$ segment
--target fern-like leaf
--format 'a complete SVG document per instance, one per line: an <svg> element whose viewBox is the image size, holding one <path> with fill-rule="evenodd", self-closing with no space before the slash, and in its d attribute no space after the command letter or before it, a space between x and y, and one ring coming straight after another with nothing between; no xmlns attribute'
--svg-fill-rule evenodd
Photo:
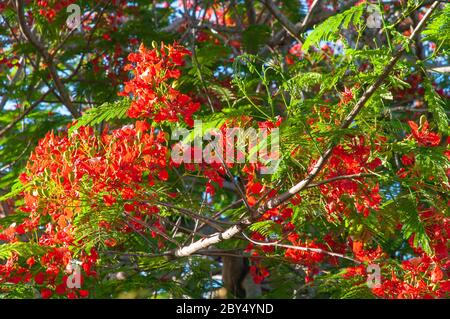
<svg viewBox="0 0 450 319"><path fill-rule="evenodd" d="M431 22L427 26L423 33L426 37L424 38L427 40L433 41L437 43L442 45L447 48L450 47L450 4L446 4L443 10L437 10Z"/></svg>
<svg viewBox="0 0 450 319"><path fill-rule="evenodd" d="M95 108L90 109L85 112L82 117L78 119L76 124L72 126L69 130L69 134L82 126L92 126L100 123L106 121L113 119L120 119L125 117L126 113L129 108L130 104L130 99L124 99L111 103L107 102Z"/></svg>
<svg viewBox="0 0 450 319"><path fill-rule="evenodd" d="M316 27L309 35L303 44L302 49L306 52L310 46L320 43L320 41L326 41L331 40L334 35L338 32L340 28L347 28L351 23L355 25L360 25L362 21L361 17L364 12L364 8L363 4L358 6L355 6L339 14L332 16L326 20Z"/></svg>
<svg viewBox="0 0 450 319"><path fill-rule="evenodd" d="M446 135L450 134L449 124L449 120L445 108L448 107L444 101L437 93L433 87L430 80L425 76L424 81L425 96L424 94L425 101L428 103L428 106L433 115L433 119L436 124L438 129L440 133Z"/></svg>
<svg viewBox="0 0 450 319"><path fill-rule="evenodd" d="M26 257L32 256L39 255L45 252L45 249L37 244L28 242L17 242L13 243L9 243L0 245L0 261L9 258L13 253L17 253L19 256Z"/></svg>
<svg viewBox="0 0 450 319"><path fill-rule="evenodd" d="M268 237L274 233L274 228L276 224L271 220L265 220L267 221L262 221L254 223L255 224L250 225L249 229L262 235L263 236Z"/></svg>

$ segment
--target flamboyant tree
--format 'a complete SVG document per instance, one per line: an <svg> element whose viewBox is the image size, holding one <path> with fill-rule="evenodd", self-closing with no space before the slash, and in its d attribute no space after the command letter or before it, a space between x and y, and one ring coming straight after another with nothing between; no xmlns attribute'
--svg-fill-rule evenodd
<svg viewBox="0 0 450 319"><path fill-rule="evenodd" d="M7 298L223 297L227 297L330 298L447 298L450 292L450 197L449 94L450 6L443 1L411 0L387 1L201 0L157 1L36 1L12 0L0 2L0 155L0 296Z"/></svg>

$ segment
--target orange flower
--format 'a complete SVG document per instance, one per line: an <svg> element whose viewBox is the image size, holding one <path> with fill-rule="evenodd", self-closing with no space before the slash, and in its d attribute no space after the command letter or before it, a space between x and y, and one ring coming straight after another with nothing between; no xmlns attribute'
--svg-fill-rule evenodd
<svg viewBox="0 0 450 319"><path fill-rule="evenodd" d="M429 131L429 125L428 121L425 120L421 126L419 127L416 123L412 121L408 121L408 125L410 126L411 130L411 135L419 144L423 146L428 147L438 146L440 143L440 137L438 134Z"/></svg>

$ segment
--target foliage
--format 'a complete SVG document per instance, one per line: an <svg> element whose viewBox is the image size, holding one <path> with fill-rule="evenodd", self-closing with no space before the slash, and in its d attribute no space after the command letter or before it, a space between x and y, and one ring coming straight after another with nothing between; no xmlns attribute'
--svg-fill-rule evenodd
<svg viewBox="0 0 450 319"><path fill-rule="evenodd" d="M215 298L225 286L229 297L278 298L449 298L450 289L450 201L449 76L449 3L410 0L405 4L389 3L318 1L279 1L207 1L203 2L125 1L77 1L83 14L80 28L69 30L66 8L72 1L51 1L0 3L0 112L0 298ZM368 287L371 266L380 269L379 285ZM244 277L245 285L229 290L230 275ZM409 38L421 19L426 23L415 38ZM79 275L82 288L74 288L67 282ZM224 151L233 146L233 162ZM379 17L379 27L367 22ZM236 267L228 274L231 261Z"/></svg>

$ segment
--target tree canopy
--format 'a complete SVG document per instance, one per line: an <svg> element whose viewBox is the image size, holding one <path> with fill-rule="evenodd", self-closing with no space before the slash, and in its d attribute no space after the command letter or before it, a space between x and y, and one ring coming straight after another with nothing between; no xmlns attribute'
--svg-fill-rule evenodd
<svg viewBox="0 0 450 319"><path fill-rule="evenodd" d="M450 5L444 1L412 0L257 0L99 1L13 0L0 2L0 266L0 298L448 298L450 294L450 179L449 97Z"/></svg>

